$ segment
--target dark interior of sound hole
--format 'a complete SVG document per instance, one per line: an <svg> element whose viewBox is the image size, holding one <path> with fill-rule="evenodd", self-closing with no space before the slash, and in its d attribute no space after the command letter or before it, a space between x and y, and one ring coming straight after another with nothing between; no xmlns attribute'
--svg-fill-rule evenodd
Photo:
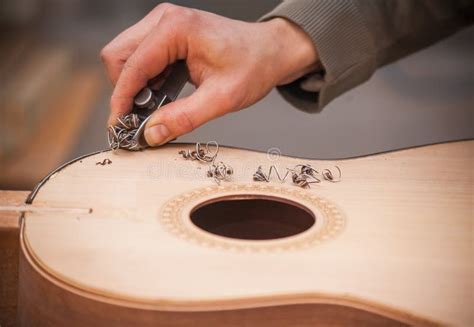
<svg viewBox="0 0 474 327"><path fill-rule="evenodd" d="M266 240L282 238L292 236L303 232L311 227L315 222L315 217L309 210L295 203L281 199L275 198L249 198L227 198L215 199L199 206L191 212L191 221L200 228L208 232L222 236L231 238L247 240Z"/></svg>

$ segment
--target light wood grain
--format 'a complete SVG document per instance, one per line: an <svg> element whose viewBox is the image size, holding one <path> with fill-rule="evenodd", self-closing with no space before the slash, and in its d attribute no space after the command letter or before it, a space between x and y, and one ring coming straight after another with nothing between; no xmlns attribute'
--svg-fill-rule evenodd
<svg viewBox="0 0 474 327"><path fill-rule="evenodd" d="M15 206L19 206L23 205L25 200L29 193L30 192L24 191L8 191L0 190L0 207ZM14 210L0 210L0 229L19 229L19 213Z"/></svg>
<svg viewBox="0 0 474 327"><path fill-rule="evenodd" d="M30 205L0 205L0 212L13 212L17 213L30 212L49 213L60 212L62 213L67 212L73 214L87 214L93 211L89 208L69 208L63 207L65 208L51 207L38 207Z"/></svg>
<svg viewBox="0 0 474 327"><path fill-rule="evenodd" d="M257 165L269 166L273 164L264 153L224 148L219 152L219 159L233 166L235 174L231 182L223 182L219 188L206 176L206 165L181 159L176 152L191 147L187 145L170 145L157 149L134 153L120 151L97 154L66 167L40 189L33 204L55 207L93 207L93 214L41 213L26 213L23 241L27 263L49 282L80 297L99 302L156 312L201 312L311 303L351 307L405 323L419 325L444 324L467 326L473 324L473 292L472 213L473 205L472 176L474 141L465 141L405 150L368 157L336 161L320 161L281 157L276 164L282 168L305 162L321 168L337 164L344 174L341 183L321 183L306 191L288 183L272 182L268 185L251 181ZM285 239L262 241L231 240L204 232L189 222L188 214L198 202L229 195L277 196L296 202L315 213L317 220L313 230ZM344 219L343 228L328 237L310 243L307 238L331 218L324 213L322 204ZM178 233L165 223L165 212L172 221L180 221ZM112 164L105 166L94 165L105 158L112 159ZM180 210L163 211L171 203L171 209L180 206Z"/></svg>

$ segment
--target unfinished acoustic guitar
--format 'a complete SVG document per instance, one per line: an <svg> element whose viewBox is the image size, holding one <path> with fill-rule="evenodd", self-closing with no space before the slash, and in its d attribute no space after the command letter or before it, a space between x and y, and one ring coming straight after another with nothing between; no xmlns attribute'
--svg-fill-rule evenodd
<svg viewBox="0 0 474 327"><path fill-rule="evenodd" d="M192 149L194 145L174 144L139 152L107 151L84 157L62 167L47 178L29 197L31 206L22 219L21 242L19 312L20 325L69 326L374 326L435 325L473 326L473 194L474 140L435 145L346 160L328 161L269 157L264 153L221 147L217 159L233 167L232 179L218 184L206 175L207 164L183 159L178 151ZM273 164L282 169L304 163L321 168L337 166L343 171L340 183L323 181L308 188L297 187L289 180L283 183L273 177L269 183L255 181L251 178L259 165L267 169Z"/></svg>

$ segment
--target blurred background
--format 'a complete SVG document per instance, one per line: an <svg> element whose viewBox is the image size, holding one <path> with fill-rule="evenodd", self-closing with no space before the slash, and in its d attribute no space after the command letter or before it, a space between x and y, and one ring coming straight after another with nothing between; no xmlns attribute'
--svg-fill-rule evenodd
<svg viewBox="0 0 474 327"><path fill-rule="evenodd" d="M99 50L120 32L140 19L160 2L147 0L122 1L102 0L1 0L0 10L0 189L30 189L47 173L65 161L87 153L106 148L105 129L111 89L99 59ZM474 28L471 27L437 44L381 69L367 82L334 101L319 114L307 114L294 109L274 91L262 101L246 110L223 117L196 130L177 141L188 142L215 140L222 144L265 151L273 147L279 148L284 154L323 159L351 157L406 147L474 137ZM280 2L273 0L202 0L198 1L170 1L177 4L203 9L233 18L253 21ZM189 94L194 89L188 85L182 95Z"/></svg>

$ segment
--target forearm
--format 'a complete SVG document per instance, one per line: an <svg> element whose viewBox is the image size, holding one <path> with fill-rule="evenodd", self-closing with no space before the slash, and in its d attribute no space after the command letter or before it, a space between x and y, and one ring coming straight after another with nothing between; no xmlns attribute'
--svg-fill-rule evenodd
<svg viewBox="0 0 474 327"><path fill-rule="evenodd" d="M267 20L276 17L283 17L297 24L309 35L317 50L322 68L278 89L285 98L301 109L307 111L318 111L338 96L367 80L377 68L429 45L451 34L473 22L473 6L467 1L437 1L431 0L421 1L406 1L388 0L374 1L356 0L336 1L314 0L301 0L297 1L285 1L260 20Z"/></svg>

